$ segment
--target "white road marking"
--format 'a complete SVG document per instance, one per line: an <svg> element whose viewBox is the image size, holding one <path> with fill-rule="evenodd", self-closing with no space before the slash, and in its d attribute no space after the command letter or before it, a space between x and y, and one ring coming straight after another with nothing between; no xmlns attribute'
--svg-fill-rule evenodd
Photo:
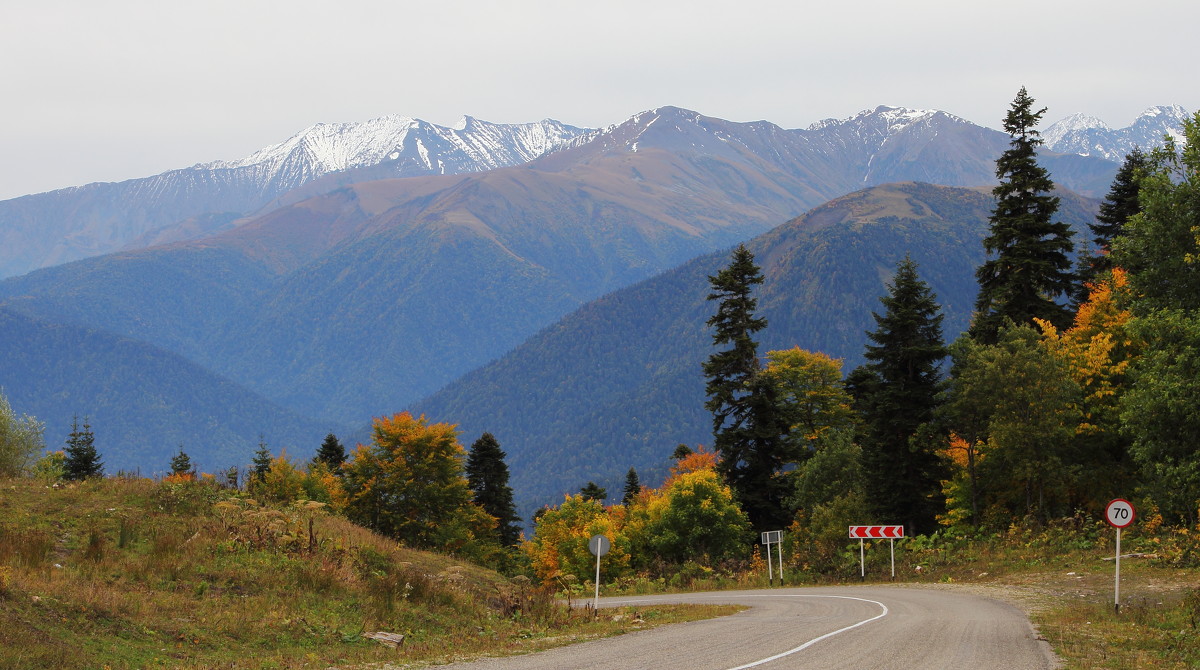
<svg viewBox="0 0 1200 670"><path fill-rule="evenodd" d="M729 669L732 670L742 670L762 665L799 652L821 641L842 633L859 627L885 617L889 611L885 604L877 601L861 598L845 596L827 595L777 595L775 596L749 596L753 597L786 597L809 598L837 598L861 601L877 605L883 610L880 614L835 631L820 636L790 650L756 661Z"/></svg>

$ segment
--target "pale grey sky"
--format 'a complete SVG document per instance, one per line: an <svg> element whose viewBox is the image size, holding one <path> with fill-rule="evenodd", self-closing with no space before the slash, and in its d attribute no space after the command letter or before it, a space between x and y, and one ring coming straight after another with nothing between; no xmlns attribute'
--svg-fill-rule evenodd
<svg viewBox="0 0 1200 670"><path fill-rule="evenodd" d="M972 0L822 2L777 0L534 0L427 2L358 0L269 2L260 0L5 0L0 15L0 199L95 181L118 181L217 159L237 159L317 122L349 122L397 113L449 126L464 114L496 122L524 122L550 118L578 126L606 126L653 107L674 105L734 121L768 120L792 129L826 118L843 118L880 104L946 111L995 128L1021 84L1048 110L1047 124L1077 111L1092 114L1119 128L1153 104L1181 104L1193 112L1200 107L1199 56L1190 33L1200 24L1200 4L1193 0L1009 0L983 3Z"/></svg>

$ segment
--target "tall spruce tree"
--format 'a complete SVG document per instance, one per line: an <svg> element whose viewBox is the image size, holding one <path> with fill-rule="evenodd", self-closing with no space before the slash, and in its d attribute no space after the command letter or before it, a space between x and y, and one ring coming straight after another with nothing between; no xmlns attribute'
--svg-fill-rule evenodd
<svg viewBox="0 0 1200 670"><path fill-rule="evenodd" d="M1111 250L1113 240L1122 234L1126 223L1135 215L1143 211L1139 196L1140 188L1138 182L1139 175L1149 167L1148 156L1138 148L1134 148L1125 158L1105 199L1100 206L1095 223L1089 225L1095 245L1106 252ZM1111 270L1112 265L1109 254L1100 254L1095 257L1093 268L1097 271Z"/></svg>
<svg viewBox="0 0 1200 670"><path fill-rule="evenodd" d="M314 462L324 463L333 474L341 475L341 466L346 461L347 455L344 447L338 439L333 433L328 433L314 457Z"/></svg>
<svg viewBox="0 0 1200 670"><path fill-rule="evenodd" d="M884 315L873 313L877 329L867 333L869 341L864 356L868 361L854 377L855 406L862 412L863 424L860 437L866 494L873 513L879 521L905 525L910 533L930 532L936 528L936 515L944 506L940 496L943 473L931 441L925 438L921 429L932 421L937 407L941 375L939 366L948 353L942 338L940 308L927 284L919 278L916 264L907 257L900 264L883 298Z"/></svg>
<svg viewBox="0 0 1200 670"><path fill-rule="evenodd" d="M1112 270L1113 266L1111 252L1113 241L1122 234L1126 223L1135 215L1142 211L1139 196L1138 176L1149 167L1148 155L1135 147L1125 158L1096 217L1095 223L1088 224L1093 236L1094 248L1090 254L1080 254L1077 266L1078 281L1076 291L1072 301L1076 309L1088 300L1090 288L1103 274Z"/></svg>
<svg viewBox="0 0 1200 670"><path fill-rule="evenodd" d="M505 461L506 455L493 435L485 431L470 447L465 466L469 488L473 493L473 501L489 514L498 520L497 531L500 542L503 546L515 547L520 540L521 530L519 524L521 519L517 514L509 481L510 473Z"/></svg>
<svg viewBox="0 0 1200 670"><path fill-rule="evenodd" d="M766 319L753 315L758 303L752 295L753 287L764 281L751 253L742 244L734 250L728 267L709 279L712 289L707 299L718 301L717 312L706 324L714 329L713 340L715 346L729 345L728 349L712 354L702 367L707 380L705 406L713 415L714 446L720 457L718 468L757 530L777 529L787 525L790 515L783 507L786 487L779 473L787 461L782 437L787 432L776 401L774 386L760 375L761 367L753 334L767 326Z"/></svg>
<svg viewBox="0 0 1200 670"><path fill-rule="evenodd" d="M640 480L635 469L631 467L627 474L623 491L622 504L628 507L635 501L641 490Z"/></svg>
<svg viewBox="0 0 1200 670"><path fill-rule="evenodd" d="M996 160L996 174L1000 182L992 191L997 203L990 218L990 234L983 240L989 257L976 272L980 289L976 303L976 315L969 333L980 343L995 344L999 328L1008 320L1016 324L1031 324L1034 318L1041 318L1061 328L1070 324L1071 310L1058 299L1072 294L1076 282L1069 257L1073 247L1072 232L1066 223L1052 221L1060 200L1050 194L1054 186L1047 171L1037 163L1036 148L1044 142L1035 127L1047 109L1033 110L1034 101L1022 86L1004 121L1004 129L1011 135L1010 147Z"/></svg>
<svg viewBox="0 0 1200 670"><path fill-rule="evenodd" d="M71 432L68 437L65 448L64 473L64 479L77 481L102 475L103 465L97 450L94 445L94 435L86 417L81 430L77 414L73 419Z"/></svg>

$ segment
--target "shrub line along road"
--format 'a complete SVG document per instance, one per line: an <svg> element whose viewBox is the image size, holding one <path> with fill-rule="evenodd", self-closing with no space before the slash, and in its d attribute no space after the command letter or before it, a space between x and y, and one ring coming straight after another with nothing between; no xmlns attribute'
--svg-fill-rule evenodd
<svg viewBox="0 0 1200 670"><path fill-rule="evenodd" d="M440 667L466 670L669 669L703 670L782 669L970 669L1041 670L1059 666L1047 643L1039 639L1025 614L1012 605L981 596L930 589L877 586L758 590L601 599L601 607L679 603L741 603L751 608L736 615L657 628L522 656L491 659Z"/></svg>

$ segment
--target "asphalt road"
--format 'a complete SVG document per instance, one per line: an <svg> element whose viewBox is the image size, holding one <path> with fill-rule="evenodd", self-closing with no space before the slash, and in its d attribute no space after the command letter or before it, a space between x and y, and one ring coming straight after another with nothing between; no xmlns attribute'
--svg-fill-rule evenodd
<svg viewBox="0 0 1200 670"><path fill-rule="evenodd" d="M1030 670L1058 667L1047 643L1038 640L1025 614L1012 606L989 598L939 590L883 587L841 587L705 593L602 599L600 607L660 603L740 603L752 607L736 615L657 628L523 656L492 659L440 667L467 670L666 669L707 670L764 669L924 669L929 668Z"/></svg>

